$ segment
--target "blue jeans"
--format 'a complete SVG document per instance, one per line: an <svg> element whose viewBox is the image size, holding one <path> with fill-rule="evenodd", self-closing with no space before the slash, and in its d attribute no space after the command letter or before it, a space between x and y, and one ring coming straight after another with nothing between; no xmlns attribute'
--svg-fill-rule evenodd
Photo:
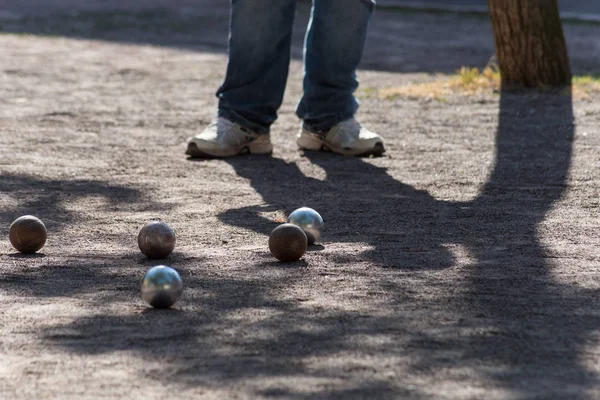
<svg viewBox="0 0 600 400"><path fill-rule="evenodd" d="M268 133L271 125L277 118L277 112L282 102L289 69L291 40L296 4L296 0L231 0L231 20L229 44L229 58L225 80L217 93L219 100L219 115L259 133ZM369 20L375 4L375 0L313 0L312 12L304 46L304 61L303 96L297 107L297 114L313 131L324 132L336 124L353 116L359 107L353 93L358 86L355 72L362 56Z"/></svg>

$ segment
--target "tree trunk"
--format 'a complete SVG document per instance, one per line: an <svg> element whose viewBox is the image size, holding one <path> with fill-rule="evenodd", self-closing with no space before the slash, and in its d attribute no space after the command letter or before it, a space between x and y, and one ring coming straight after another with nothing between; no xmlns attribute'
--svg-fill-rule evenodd
<svg viewBox="0 0 600 400"><path fill-rule="evenodd" d="M503 88L516 85L528 87L551 86L562 86L571 84L571 71L558 8L557 0L488 0L496 49L496 53L501 74Z"/></svg>

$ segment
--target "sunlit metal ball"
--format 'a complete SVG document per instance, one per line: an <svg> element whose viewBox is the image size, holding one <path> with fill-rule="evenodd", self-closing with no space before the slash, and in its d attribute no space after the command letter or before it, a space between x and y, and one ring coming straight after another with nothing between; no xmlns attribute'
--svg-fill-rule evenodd
<svg viewBox="0 0 600 400"><path fill-rule="evenodd" d="M11 243L15 249L22 253L29 254L35 253L43 247L47 238L47 231L43 222L35 216L29 215L18 217L11 225L9 231L9 238Z"/></svg>
<svg viewBox="0 0 600 400"><path fill-rule="evenodd" d="M163 222L151 221L144 226L140 231L138 235L138 244L141 251L145 256L151 259L159 259L166 258L174 249L176 241L175 234L172 228L167 224Z"/></svg>
<svg viewBox="0 0 600 400"><path fill-rule="evenodd" d="M141 287L141 295L144 301L156 308L169 308L177 302L181 296L183 289L183 284L178 272L169 266L156 266L148 270L142 280Z"/></svg>
<svg viewBox="0 0 600 400"><path fill-rule="evenodd" d="M324 226L324 221L320 214L312 208L303 207L292 212L288 218L289 223L299 226L306 234L308 241L308 245L312 245L319 240Z"/></svg>
<svg viewBox="0 0 600 400"><path fill-rule="evenodd" d="M301 228L295 225L287 223L284 223L275 228L271 233L269 239L269 248L273 256L283 262L291 262L299 260L304 254L307 248L307 237Z"/></svg>

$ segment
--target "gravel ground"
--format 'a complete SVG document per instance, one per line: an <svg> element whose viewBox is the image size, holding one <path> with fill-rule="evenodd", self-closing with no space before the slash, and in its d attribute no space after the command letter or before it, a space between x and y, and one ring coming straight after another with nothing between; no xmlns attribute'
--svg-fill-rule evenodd
<svg viewBox="0 0 600 400"><path fill-rule="evenodd" d="M574 101L565 94L493 94L450 98L445 101L378 98L368 94L381 88L431 80L432 74L454 71L462 65L484 66L493 51L489 22L484 18L446 14L377 12L361 70L361 121L387 138L389 151L381 158L358 159L297 152L293 139L299 124L293 112L301 91L300 45L308 9L300 6L289 85L279 119L273 128L273 157L247 156L231 160L189 161L183 155L185 140L210 121L217 105L214 93L224 76L228 9L225 2L84 2L37 2L0 2L4 15L0 45L0 232L0 354L0 397L15 399L138 399L181 398L478 399L599 398L599 291L600 97ZM179 237L176 252L163 262L177 269L185 282L184 296L172 311L151 310L139 298L139 280L151 263L137 251L136 232L150 218L170 222ZM267 235L287 213L303 205L319 210L327 223L322 242L297 263L279 264L268 254ZM38 256L16 255L8 243L8 224L23 213L42 217L49 230L49 242ZM600 26L570 23L565 27L574 71L592 73L600 60Z"/></svg>

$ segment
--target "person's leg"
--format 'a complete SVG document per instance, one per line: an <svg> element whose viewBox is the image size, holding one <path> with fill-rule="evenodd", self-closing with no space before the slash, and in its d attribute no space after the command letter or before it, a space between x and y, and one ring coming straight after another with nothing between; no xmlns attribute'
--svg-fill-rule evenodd
<svg viewBox="0 0 600 400"><path fill-rule="evenodd" d="M368 23L375 4L375 0L314 0L311 21L305 44L305 56L304 95L298 106L297 114L303 121L303 127L298 135L297 144L302 150L329 151L345 155L382 155L385 151L383 138L360 125L353 117L358 108L358 102L352 94L358 86L356 75L356 69L361 59L366 39Z"/></svg>
<svg viewBox="0 0 600 400"><path fill-rule="evenodd" d="M297 108L297 114L313 132L325 132L340 122L352 118L358 108L358 103L353 94L358 86L355 71L361 59L366 38L368 23L375 4L374 0L313 0L313 7L310 25L305 41L304 95Z"/></svg>
<svg viewBox="0 0 600 400"><path fill-rule="evenodd" d="M282 102L289 69L291 40L296 0L231 0L231 19L229 45L229 59L225 80L217 93L219 100L219 116L227 119L257 133L268 133L270 126L277 118L277 111Z"/></svg>

